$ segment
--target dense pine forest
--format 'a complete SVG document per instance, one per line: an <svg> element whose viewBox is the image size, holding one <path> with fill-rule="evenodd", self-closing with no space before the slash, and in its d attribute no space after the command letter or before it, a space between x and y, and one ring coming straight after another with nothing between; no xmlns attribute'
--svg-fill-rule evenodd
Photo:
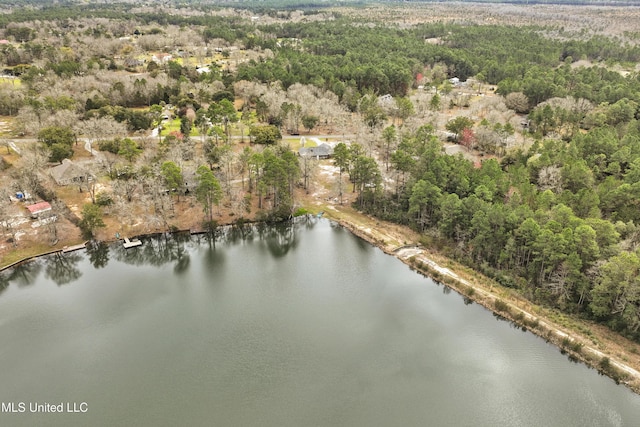
<svg viewBox="0 0 640 427"><path fill-rule="evenodd" d="M410 10L399 8L391 20L364 6L351 14L346 9L313 6L303 9L231 9L213 4L130 3L45 5L20 0L0 15L0 65L7 82L0 87L0 112L11 126L2 137L37 139L39 148L18 162L8 157L1 162L8 194L26 188L46 200L62 200L36 170L77 156L78 137L95 146L105 158L93 171L103 189L87 186L91 201L82 208L77 225L91 236L108 216L133 223L124 213L139 202L157 227L171 229L176 205L190 199L201 208L210 224L222 205L240 219L255 209L266 212L262 218L284 219L299 210L295 191L307 190L313 177L311 164L277 142L284 136L317 129L353 137L336 145L330 164L339 170L338 198L355 193L355 208L420 231L423 245L436 248L539 303L603 323L639 342L640 338L640 114L640 27L636 12L618 32L588 26L538 23L477 22L462 9L440 19L406 20ZM170 116L177 129L153 138L142 138ZM141 60L164 50L175 53L169 61ZM3 231L14 244L17 233L5 218ZM461 147L461 154L453 155L444 149L447 143ZM246 135L256 144L244 145Z"/></svg>

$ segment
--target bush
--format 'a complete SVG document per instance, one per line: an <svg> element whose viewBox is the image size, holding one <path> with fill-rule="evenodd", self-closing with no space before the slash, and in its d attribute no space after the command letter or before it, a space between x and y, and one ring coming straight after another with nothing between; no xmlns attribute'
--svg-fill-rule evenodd
<svg viewBox="0 0 640 427"><path fill-rule="evenodd" d="M216 220L208 221L209 220L202 222L203 229L210 233L215 233L218 228L218 223Z"/></svg>
<svg viewBox="0 0 640 427"><path fill-rule="evenodd" d="M117 155L120 150L121 143L121 139L117 138L116 138L112 140L102 140L98 142L98 149L101 151L107 151Z"/></svg>
<svg viewBox="0 0 640 427"><path fill-rule="evenodd" d="M528 320L526 323L529 328L534 329L538 327L539 325L539 321L536 317L535 319Z"/></svg>
<svg viewBox="0 0 640 427"><path fill-rule="evenodd" d="M212 95L212 101L215 102L219 102L223 100L224 99L231 101L229 102L234 102L235 98L234 94L229 91L224 90L226 91L219 91Z"/></svg>
<svg viewBox="0 0 640 427"><path fill-rule="evenodd" d="M579 342L576 342L574 341L571 346L571 350L575 352L576 353L581 353L583 346L583 344Z"/></svg>
<svg viewBox="0 0 640 427"><path fill-rule="evenodd" d="M280 131L276 126L270 125L263 125L259 126L251 126L249 134L251 137L254 143L259 144L267 145L274 144L282 138Z"/></svg>
<svg viewBox="0 0 640 427"><path fill-rule="evenodd" d="M96 228L105 227L105 225L102 219L102 213L99 206L90 204L85 204L81 212L82 218L79 224L85 238L92 238L94 232Z"/></svg>
<svg viewBox="0 0 640 427"><path fill-rule="evenodd" d="M12 164L5 159L1 157L0 158L0 171L3 171L13 166L12 165Z"/></svg>
<svg viewBox="0 0 640 427"><path fill-rule="evenodd" d="M108 193L101 192L96 195L95 200L95 204L99 206L108 206L112 204L113 204L113 200L110 194Z"/></svg>
<svg viewBox="0 0 640 427"><path fill-rule="evenodd" d="M501 312L509 312L509 308L508 304L503 301L499 299L495 299L493 304L496 311Z"/></svg>

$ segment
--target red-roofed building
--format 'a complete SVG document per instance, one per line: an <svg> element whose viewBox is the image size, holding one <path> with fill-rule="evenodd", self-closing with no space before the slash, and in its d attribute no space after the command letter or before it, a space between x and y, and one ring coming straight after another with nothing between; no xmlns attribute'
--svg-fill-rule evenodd
<svg viewBox="0 0 640 427"><path fill-rule="evenodd" d="M37 218L43 213L49 211L51 211L52 207L51 206L48 202L41 202L27 206L27 208L30 212L32 218Z"/></svg>

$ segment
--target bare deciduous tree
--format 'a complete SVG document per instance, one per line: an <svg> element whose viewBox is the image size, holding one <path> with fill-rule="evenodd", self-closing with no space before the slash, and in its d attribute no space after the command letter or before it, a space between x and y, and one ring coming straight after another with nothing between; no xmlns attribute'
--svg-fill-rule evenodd
<svg viewBox="0 0 640 427"><path fill-rule="evenodd" d="M135 194L140 192L137 190L139 185L139 181L133 178L127 179L117 179L113 184L113 188L114 194L120 198L124 199L128 202L132 202Z"/></svg>
<svg viewBox="0 0 640 427"><path fill-rule="evenodd" d="M38 143L33 143L28 148L23 151L22 158L22 167L20 170L20 185L22 190L30 192L32 194L39 194L43 189L44 167L47 163L47 155L44 149L40 147Z"/></svg>
<svg viewBox="0 0 640 427"><path fill-rule="evenodd" d="M310 186L312 181L316 175L318 168L318 161L311 156L307 155L303 155L300 159L300 165L303 182L303 187L309 194Z"/></svg>
<svg viewBox="0 0 640 427"><path fill-rule="evenodd" d="M17 229L14 223L15 222L14 207L9 197L10 191L8 187L0 188L0 224L4 236L8 237L14 247L17 247L17 241L16 237Z"/></svg>
<svg viewBox="0 0 640 427"><path fill-rule="evenodd" d="M93 155L93 144L96 140L103 139L110 139L126 135L127 130L125 124L118 122L110 116L104 116L106 117L90 118L90 119L78 122L75 127L77 133L87 138L92 153Z"/></svg>
<svg viewBox="0 0 640 427"><path fill-rule="evenodd" d="M538 186L542 192L543 191L548 189L557 193L562 190L562 177L561 168L557 166L553 165L541 168L538 175Z"/></svg>
<svg viewBox="0 0 640 427"><path fill-rule="evenodd" d="M521 92L513 92L508 94L505 98L505 103L508 108L522 114L528 112L530 107L529 105L529 101L526 95Z"/></svg>

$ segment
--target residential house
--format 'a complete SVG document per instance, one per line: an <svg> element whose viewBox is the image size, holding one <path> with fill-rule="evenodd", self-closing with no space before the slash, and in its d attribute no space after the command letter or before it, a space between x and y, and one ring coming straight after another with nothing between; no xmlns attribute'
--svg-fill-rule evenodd
<svg viewBox="0 0 640 427"><path fill-rule="evenodd" d="M93 177L89 171L68 159L64 159L60 165L54 167L49 170L50 175L58 185L62 186L75 184L79 184L81 185L93 179Z"/></svg>
<svg viewBox="0 0 640 427"><path fill-rule="evenodd" d="M299 156L306 157L314 157L318 159L326 159L330 158L333 154L333 148L329 144L323 143L315 147L304 147L300 148L298 152Z"/></svg>
<svg viewBox="0 0 640 427"><path fill-rule="evenodd" d="M144 65L144 61L138 59L132 58L125 58L123 62L124 66L128 68L136 68L140 67Z"/></svg>

